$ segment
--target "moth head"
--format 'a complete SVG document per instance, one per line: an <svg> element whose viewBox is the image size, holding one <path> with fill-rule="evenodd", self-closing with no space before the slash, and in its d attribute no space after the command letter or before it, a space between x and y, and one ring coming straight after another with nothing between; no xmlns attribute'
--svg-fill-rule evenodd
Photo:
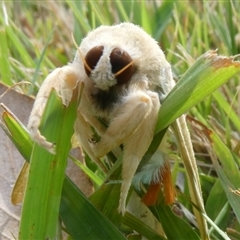
<svg viewBox="0 0 240 240"><path fill-rule="evenodd" d="M122 85L128 82L131 78L134 72L133 60L129 54L124 50L118 47L114 48L109 51L104 51L104 46L96 46L89 50L86 55L84 59L84 65L85 71L87 75L93 82L96 87L103 90L109 90L109 88L115 85Z"/></svg>

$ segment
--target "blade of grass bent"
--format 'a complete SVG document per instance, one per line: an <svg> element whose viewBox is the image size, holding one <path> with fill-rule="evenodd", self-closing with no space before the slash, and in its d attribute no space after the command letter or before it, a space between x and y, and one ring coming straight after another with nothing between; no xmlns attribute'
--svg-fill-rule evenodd
<svg viewBox="0 0 240 240"><path fill-rule="evenodd" d="M32 146L33 142L30 137L25 127L16 117L4 104L0 104L4 110L3 114L2 112L2 117L6 126L6 128L3 124L2 128L17 148L18 150L24 158L26 160L30 159L31 149L33 149L29 146Z"/></svg>
<svg viewBox="0 0 240 240"><path fill-rule="evenodd" d="M159 113L158 121L156 126L155 133L157 133L166 127L170 124L176 119L205 98L212 93L218 88L229 80L231 77L240 72L240 62L236 61L233 61L233 58L229 58L217 55L215 51L208 51L196 60L196 61L186 72L168 95L162 104Z"/></svg>
<svg viewBox="0 0 240 240"><path fill-rule="evenodd" d="M67 162L67 156L71 146L71 139L73 132L73 127L77 112L77 93L74 94L68 107L63 106L61 100L54 91L52 91L44 113L45 123L43 120L40 130L45 137L56 144L56 155L52 155L46 150L35 144L33 148L30 164L30 168L27 186L24 199L21 218L19 235L19 239L55 239L57 232L57 225L63 181L65 176L65 170ZM67 128L62 126L68 126Z"/></svg>
<svg viewBox="0 0 240 240"><path fill-rule="evenodd" d="M92 171L84 164L79 161L70 155L69 156L69 157L78 167L82 169L87 176L98 186L100 186L103 182L103 180Z"/></svg>
<svg viewBox="0 0 240 240"><path fill-rule="evenodd" d="M13 205L17 205L17 204L22 202L25 189L27 183L27 179L29 170L29 162L33 143L25 127L9 109L3 104L1 104L1 105L4 110L2 114L2 118L4 121L5 125L1 122L0 121L0 125L6 134L11 140L14 144L24 159L26 160L22 168L14 185L11 196L11 201Z"/></svg>

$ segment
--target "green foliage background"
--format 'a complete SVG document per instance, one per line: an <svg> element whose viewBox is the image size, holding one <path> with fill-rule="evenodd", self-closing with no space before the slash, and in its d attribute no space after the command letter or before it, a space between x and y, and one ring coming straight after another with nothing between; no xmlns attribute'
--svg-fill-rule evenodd
<svg viewBox="0 0 240 240"><path fill-rule="evenodd" d="M234 1L96 1L3 1L1 6L0 21L0 81L10 86L21 81L30 81L32 86L22 85L18 90L29 95L36 95L40 85L50 71L57 67L65 65L74 58L75 48L71 36L72 32L77 43L92 29L103 24L113 24L125 21L129 21L141 26L158 41L173 69L175 80L179 79L201 54L211 49L217 49L221 55L232 56L240 53L240 1ZM190 110L187 114L207 127L212 129L214 136L212 140L214 143L213 150L219 160L214 161L208 150L210 146L203 143L199 136L196 125L189 123L199 170L206 212L211 220L232 239L240 239L239 217L240 213L238 206L240 201L238 197L231 200L233 193L230 192L229 187L235 189L239 186L240 142L239 74L234 78L232 78L218 90ZM132 235L134 229L149 239L163 239L167 236L160 236L152 230L147 229L147 226L127 214L121 221L116 213L112 215L110 210L99 207L98 199L103 197L98 190L90 199L101 212L100 216L105 218L102 228L110 221L114 226L109 233L117 236L115 226L129 239L141 239L138 234ZM190 235L194 240L199 233L195 228L191 228L191 221L185 217L183 222L179 223L178 228L171 227L176 236L180 236L187 229L193 229ZM159 206L159 222L167 224L175 218L170 209ZM185 208L191 212L191 203L187 200L188 190L186 185L183 193L178 195L179 203L183 204ZM186 174L181 161L173 161L173 177L176 182L178 173ZM211 239L224 239L210 223L209 230ZM118 191L119 184L107 191ZM67 180L65 189L69 189L71 182ZM224 168L224 172L220 166L219 161ZM174 148L175 143L173 138L172 144ZM65 195L71 194L65 190ZM97 169L90 167L93 172ZM87 231L86 236L92 235ZM105 236L107 240L110 236ZM64 201L61 206L63 208Z"/></svg>

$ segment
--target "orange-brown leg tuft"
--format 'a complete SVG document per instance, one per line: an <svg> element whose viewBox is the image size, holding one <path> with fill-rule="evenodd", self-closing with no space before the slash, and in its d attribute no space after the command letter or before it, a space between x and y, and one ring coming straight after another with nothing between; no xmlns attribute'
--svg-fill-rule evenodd
<svg viewBox="0 0 240 240"><path fill-rule="evenodd" d="M162 181L164 189L165 200L166 204L170 205L171 204L175 201L175 189L173 185L171 174L171 170L170 165L168 161L166 161L164 166L164 170L162 172Z"/></svg>
<svg viewBox="0 0 240 240"><path fill-rule="evenodd" d="M157 183L151 183L145 195L143 196L142 201L145 205L150 206L156 205L159 195L161 188L161 182Z"/></svg>

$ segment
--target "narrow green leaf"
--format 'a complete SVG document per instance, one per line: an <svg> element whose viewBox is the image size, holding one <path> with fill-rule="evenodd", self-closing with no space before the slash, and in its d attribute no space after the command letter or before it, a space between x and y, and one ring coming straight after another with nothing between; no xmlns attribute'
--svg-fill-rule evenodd
<svg viewBox="0 0 240 240"><path fill-rule="evenodd" d="M215 133L210 133L210 137L212 144L213 149L217 156L222 166L219 165L218 161L213 158L212 159L215 169L217 172L223 188L227 196L229 202L235 213L238 220L239 222L240 220L240 197L231 192L231 189L235 190L239 188L240 176L239 170L236 164L233 154L229 149L221 140Z"/></svg>
<svg viewBox="0 0 240 240"><path fill-rule="evenodd" d="M86 198L72 183L68 178L65 178L62 197L61 201L60 212L60 216L71 235L73 239L87 239L91 240L100 239L125 239L118 229L100 212L95 209L95 208Z"/></svg>
<svg viewBox="0 0 240 240"><path fill-rule="evenodd" d="M126 9L123 5L124 2L122 1L115 1L114 3L116 4L117 8L117 9L121 15L123 20L128 22L129 21L129 17L126 11Z"/></svg>
<svg viewBox="0 0 240 240"><path fill-rule="evenodd" d="M211 190L208 199L207 197L206 208L206 212L209 218L212 219L217 226L224 231L227 227L229 216L231 210L225 192L219 179L217 179L214 185ZM215 229L218 233L219 231L213 224L212 226L209 232L211 235L211 232Z"/></svg>
<svg viewBox="0 0 240 240"><path fill-rule="evenodd" d="M205 213L203 213L203 215L207 221L207 222L211 224L211 226L215 227L214 228L224 240L231 240L227 235L227 234L220 229Z"/></svg>
<svg viewBox="0 0 240 240"><path fill-rule="evenodd" d="M223 189L221 183L219 179L217 179L207 199L206 205L205 210L206 208L206 212L211 219L215 219L218 215L220 211L226 203L227 202L227 198ZM212 207L214 204L214 208Z"/></svg>
<svg viewBox="0 0 240 240"><path fill-rule="evenodd" d="M121 166L118 165L118 161L114 164L118 166L115 171L112 172L112 173L102 186L93 193L90 198L91 201L97 209L98 209L114 224L118 226L120 224L121 218L120 214L117 211L118 206L119 202L120 193L121 181Z"/></svg>
<svg viewBox="0 0 240 240"><path fill-rule="evenodd" d="M104 181L87 167L87 166L76 159L69 155L69 158L78 166L79 166L90 179L98 185L96 186L100 186L103 182Z"/></svg>
<svg viewBox="0 0 240 240"><path fill-rule="evenodd" d="M213 95L214 98L218 103L221 107L222 110L226 113L228 118L232 121L239 132L240 132L240 119L239 117L232 107L221 94L220 92L214 92Z"/></svg>
<svg viewBox="0 0 240 240"><path fill-rule="evenodd" d="M225 19L225 17L223 21L221 21L220 15L215 12L209 16L211 22L215 30L218 35L222 40L226 46L227 46L229 50L232 50L231 40L229 28L230 26L227 25Z"/></svg>
<svg viewBox="0 0 240 240"><path fill-rule="evenodd" d="M11 41L14 46L21 57L23 63L27 66L33 66L35 65L33 60L29 54L28 53L25 47L20 40L14 30L12 26L6 26L6 30L7 36L9 40L10 41Z"/></svg>
<svg viewBox="0 0 240 240"><path fill-rule="evenodd" d="M90 1L91 9L94 14L99 21L102 25L109 25L109 20L110 19L106 18L106 15L103 13L101 8L99 8L99 4L98 6L97 2L93 1Z"/></svg>
<svg viewBox="0 0 240 240"><path fill-rule="evenodd" d="M161 36L167 25L169 23L172 16L173 11L174 3L173 1L165 1L163 2L162 2L160 7L158 7L156 13L154 17L154 26L155 24L154 38L158 40Z"/></svg>
<svg viewBox="0 0 240 240"><path fill-rule="evenodd" d="M148 239L163 240L167 239L157 234L154 230L149 227L144 223L142 222L130 213L126 212L125 216L122 219L122 223L134 230L143 236Z"/></svg>
<svg viewBox="0 0 240 240"><path fill-rule="evenodd" d="M85 14L83 12L84 10L82 5L82 9L81 7L80 9L78 5L83 4L85 3L79 2L66 0L66 3L69 7L73 13L75 18L76 18L85 32L89 32L91 29L91 27L85 16Z"/></svg>
<svg viewBox="0 0 240 240"><path fill-rule="evenodd" d="M3 109L4 107L4 112L2 113L2 117L5 123L7 128L6 129L3 125L2 127L5 132L12 141L17 148L18 150L27 162L30 158L33 143L29 135L27 130L23 124L20 121L6 106L2 105Z"/></svg>
<svg viewBox="0 0 240 240"><path fill-rule="evenodd" d="M33 84L31 86L28 93L29 95L32 94L34 87L36 83L37 78L39 74L41 64L44 58L47 48L48 44L49 44L52 37L55 29L53 29L48 36L47 41L46 39L46 43L42 51L41 52L40 58L39 59L36 65L36 67L33 78L31 83Z"/></svg>
<svg viewBox="0 0 240 240"><path fill-rule="evenodd" d="M234 62L232 58L228 58L221 56L217 56L216 51L209 51L197 59L195 63L191 66L177 83L173 89L168 95L164 101L161 107L159 112L159 116L155 132L159 132L170 124L177 118L206 97L212 93L218 88L226 82L233 76L239 72L240 72L240 62Z"/></svg>
<svg viewBox="0 0 240 240"><path fill-rule="evenodd" d="M45 137L56 144L56 155L51 154L46 150L35 144L34 146L30 163L30 167L28 181L23 204L20 226L19 237L21 239L55 239L57 232L58 215L63 182L65 175L65 170L67 163L67 158L71 145L71 139L73 132L73 127L77 112L77 98L75 93L68 107L63 106L61 100L54 91L52 91L45 110L43 120L47 119L46 122L42 121L42 126L40 126L40 130ZM69 126L67 128L61 126Z"/></svg>
<svg viewBox="0 0 240 240"><path fill-rule="evenodd" d="M147 7L148 7L145 1L140 1L142 2L138 4L141 4L141 25L144 30L149 34L151 35L152 33L152 27L150 21L149 10Z"/></svg>
<svg viewBox="0 0 240 240"><path fill-rule="evenodd" d="M1 28L0 29L0 65L1 81L7 85L11 86L12 84L11 78L10 65L8 57L9 56L8 49L9 51L8 46L7 35L5 29Z"/></svg>
<svg viewBox="0 0 240 240"><path fill-rule="evenodd" d="M156 218L159 219L162 225L168 239L186 239L191 240L189 239L195 240L199 239L200 240L200 238L198 235L191 226L182 219L177 216L172 212L171 208L163 203L162 203L155 207L150 207Z"/></svg>

